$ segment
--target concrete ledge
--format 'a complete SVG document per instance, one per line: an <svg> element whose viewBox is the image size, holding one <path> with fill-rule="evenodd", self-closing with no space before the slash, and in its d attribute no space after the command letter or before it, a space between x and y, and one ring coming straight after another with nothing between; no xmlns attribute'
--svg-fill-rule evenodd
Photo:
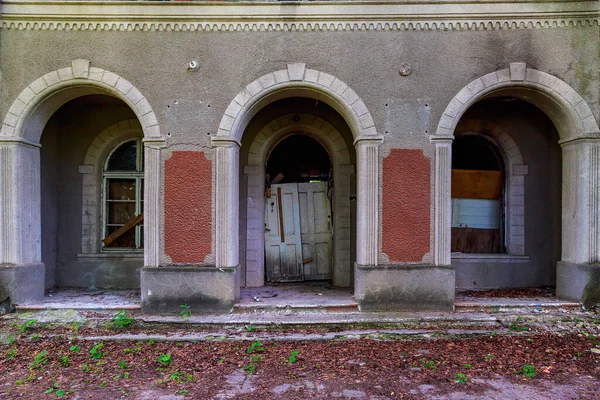
<svg viewBox="0 0 600 400"><path fill-rule="evenodd" d="M453 268L449 266L419 265L405 265L388 264L376 266L368 266L356 265L355 295L360 311L453 311L455 296L455 273Z"/></svg>
<svg viewBox="0 0 600 400"><path fill-rule="evenodd" d="M185 304L189 305L191 314L230 313L240 296L237 267L217 268L215 266L195 265L184 266L142 267L140 276L141 284L142 309L144 313L155 314L173 314L178 315L181 310L180 305Z"/></svg>
<svg viewBox="0 0 600 400"><path fill-rule="evenodd" d="M0 264L0 303L10 299L11 306L15 304L21 304L30 301L38 300L44 298L45 272L45 267L43 263L37 263L33 264L25 264L21 265L9 264Z"/></svg>
<svg viewBox="0 0 600 400"><path fill-rule="evenodd" d="M584 307L588 309L593 307L600 303L600 263L588 264L571 263L560 261L557 264L557 280L556 287L557 297L564 300L568 300L580 302Z"/></svg>
<svg viewBox="0 0 600 400"><path fill-rule="evenodd" d="M64 287L80 287L92 289L136 289L140 287L140 270L143 265L143 254L123 254L116 253L112 254L94 254L78 255L78 259L66 263L57 269L57 285Z"/></svg>

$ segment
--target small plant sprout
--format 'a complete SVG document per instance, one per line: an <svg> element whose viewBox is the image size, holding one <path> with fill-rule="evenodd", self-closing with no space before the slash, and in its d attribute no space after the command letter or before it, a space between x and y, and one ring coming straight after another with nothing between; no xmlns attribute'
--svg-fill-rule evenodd
<svg viewBox="0 0 600 400"><path fill-rule="evenodd" d="M47 364L48 360L47 358L48 352L47 350L43 350L35 356L33 361L30 364L32 368L39 368L42 366Z"/></svg>
<svg viewBox="0 0 600 400"><path fill-rule="evenodd" d="M18 326L20 332L23 333L24 333L30 328L38 321L33 319L28 319L28 320L23 323L23 324Z"/></svg>
<svg viewBox="0 0 600 400"><path fill-rule="evenodd" d="M469 381L468 377L464 374L462 373L457 373L455 377L456 382L461 383L465 383Z"/></svg>
<svg viewBox="0 0 600 400"><path fill-rule="evenodd" d="M247 332L253 332L255 330L255 326L253 325L247 325L245 328Z"/></svg>
<svg viewBox="0 0 600 400"><path fill-rule="evenodd" d="M67 367L70 366L71 362L68 356L69 355L65 355L60 357L60 362L63 367Z"/></svg>
<svg viewBox="0 0 600 400"><path fill-rule="evenodd" d="M113 315L111 319L111 326L117 329L122 329L131 327L134 321L134 318L123 310L122 310Z"/></svg>
<svg viewBox="0 0 600 400"><path fill-rule="evenodd" d="M165 354L160 354L157 360L159 364L163 367L165 367L172 364L173 362L170 352Z"/></svg>
<svg viewBox="0 0 600 400"><path fill-rule="evenodd" d="M103 343L99 343L91 348L89 352L92 359L99 359L101 358L103 354L100 349L103 347Z"/></svg>
<svg viewBox="0 0 600 400"><path fill-rule="evenodd" d="M66 394L64 389L60 389L59 387L59 383L58 382L54 382L53 386L48 389L43 393L48 394L52 394L53 392L56 396L57 397L62 397Z"/></svg>
<svg viewBox="0 0 600 400"><path fill-rule="evenodd" d="M520 374L526 377L531 378L535 376L536 375L536 371L534 366L529 364L525 364L518 372L517 370L517 374Z"/></svg>
<svg viewBox="0 0 600 400"><path fill-rule="evenodd" d="M291 363L295 363L297 360L297 356L299 355L299 351L297 350L293 350L288 360L290 364Z"/></svg>
<svg viewBox="0 0 600 400"><path fill-rule="evenodd" d="M473 366L469 363L466 363L464 364L465 368L469 369Z"/></svg>
<svg viewBox="0 0 600 400"><path fill-rule="evenodd" d="M488 354L484 357L488 360L491 360L494 356L494 355L490 353L491 354Z"/></svg>
<svg viewBox="0 0 600 400"><path fill-rule="evenodd" d="M433 360L426 360L425 358L422 362L422 365L424 369L435 369L435 361Z"/></svg>
<svg viewBox="0 0 600 400"><path fill-rule="evenodd" d="M15 357L16 357L17 353L15 349L10 349L5 352L6 358L6 360L9 360Z"/></svg>
<svg viewBox="0 0 600 400"><path fill-rule="evenodd" d="M190 309L190 306L186 304L181 304L180 307L181 310L179 314L180 317L184 322L192 316L192 313Z"/></svg>
<svg viewBox="0 0 600 400"><path fill-rule="evenodd" d="M254 351L263 351L264 349L262 346L262 342L260 341L255 341L248 347L247 352L249 354L250 354Z"/></svg>

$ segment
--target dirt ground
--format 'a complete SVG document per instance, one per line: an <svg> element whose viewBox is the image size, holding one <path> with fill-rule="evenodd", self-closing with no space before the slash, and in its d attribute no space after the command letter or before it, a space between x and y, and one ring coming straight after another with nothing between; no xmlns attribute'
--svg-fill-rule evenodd
<svg viewBox="0 0 600 400"><path fill-rule="evenodd" d="M0 333L5 340L0 347L0 399L27 398L38 399L62 397L72 399L305 399L309 398L406 399L600 399L600 344L598 320L580 321L575 317L572 328L565 331L532 329L524 324L515 323L508 333L497 334L493 332L475 337L430 338L426 340L382 340L342 338L333 341L219 340L186 341L128 340L121 335L144 332L139 328L118 328L94 329L76 326L55 326L6 320L0 322ZM90 334L110 334L115 337L110 340L89 340ZM169 337L169 330L154 328L153 332ZM277 337L278 332L270 332L271 337Z"/></svg>

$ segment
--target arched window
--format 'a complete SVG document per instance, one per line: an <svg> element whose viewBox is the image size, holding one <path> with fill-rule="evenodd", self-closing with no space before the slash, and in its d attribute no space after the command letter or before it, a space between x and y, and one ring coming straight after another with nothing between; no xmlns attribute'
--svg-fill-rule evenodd
<svg viewBox="0 0 600 400"><path fill-rule="evenodd" d="M143 167L144 163L141 138L120 142L110 153L104 163L103 178L103 245L103 249L109 250L116 249L143 249L143 210L144 176Z"/></svg>

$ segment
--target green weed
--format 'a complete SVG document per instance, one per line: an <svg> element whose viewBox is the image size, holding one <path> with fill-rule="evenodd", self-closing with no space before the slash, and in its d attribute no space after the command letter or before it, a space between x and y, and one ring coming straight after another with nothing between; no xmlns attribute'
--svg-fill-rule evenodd
<svg viewBox="0 0 600 400"><path fill-rule="evenodd" d="M17 326L18 328L21 333L24 333L34 325L38 321L33 319L29 319L20 325L18 323Z"/></svg>
<svg viewBox="0 0 600 400"><path fill-rule="evenodd" d="M179 314L180 318L184 321L185 321L192 316L192 313L190 309L190 306L186 304L181 304L180 307L181 310Z"/></svg>
<svg viewBox="0 0 600 400"><path fill-rule="evenodd" d="M462 373L457 373L455 377L456 382L461 383L465 383L469 381L468 377L464 374Z"/></svg>
<svg viewBox="0 0 600 400"><path fill-rule="evenodd" d="M173 362L172 358L170 353L165 353L167 354L163 354L159 355L157 362L163 367L165 367L172 364Z"/></svg>
<svg viewBox="0 0 600 400"><path fill-rule="evenodd" d="M255 341L248 347L247 352L249 354L250 354L255 351L264 351L264 349L262 346L262 345L261 341Z"/></svg>
<svg viewBox="0 0 600 400"><path fill-rule="evenodd" d="M529 364L525 364L517 373L529 378L534 377L536 374L535 368L534 366Z"/></svg>
<svg viewBox="0 0 600 400"><path fill-rule="evenodd" d="M433 360L426 360L426 359L422 361L422 365L424 369L436 369L435 365L435 361Z"/></svg>
<svg viewBox="0 0 600 400"><path fill-rule="evenodd" d="M70 347L70 351L75 353L79 352L81 348L79 347L81 346L73 345Z"/></svg>
<svg viewBox="0 0 600 400"><path fill-rule="evenodd" d="M9 360L16 357L17 353L15 349L10 349L5 352L6 358L6 360Z"/></svg>
<svg viewBox="0 0 600 400"><path fill-rule="evenodd" d="M35 356L33 361L30 364L32 368L39 368L44 365L48 364L48 357L47 359L48 352L47 350L43 350Z"/></svg>
<svg viewBox="0 0 600 400"><path fill-rule="evenodd" d="M89 352L92 359L99 359L101 358L103 354L100 350L103 346L103 343L99 343L91 348Z"/></svg>
<svg viewBox="0 0 600 400"><path fill-rule="evenodd" d="M293 350L288 360L290 364L291 363L295 363L297 360L297 356L299 355L299 351L295 350Z"/></svg>
<svg viewBox="0 0 600 400"><path fill-rule="evenodd" d="M68 356L66 354L65 356L61 356L59 360L60 360L60 362L63 367L67 367L70 366L71 362Z"/></svg>
<svg viewBox="0 0 600 400"><path fill-rule="evenodd" d="M111 326L117 329L122 329L131 327L134 321L134 318L129 314L128 314L124 312L126 311L122 310L113 315L111 319Z"/></svg>

